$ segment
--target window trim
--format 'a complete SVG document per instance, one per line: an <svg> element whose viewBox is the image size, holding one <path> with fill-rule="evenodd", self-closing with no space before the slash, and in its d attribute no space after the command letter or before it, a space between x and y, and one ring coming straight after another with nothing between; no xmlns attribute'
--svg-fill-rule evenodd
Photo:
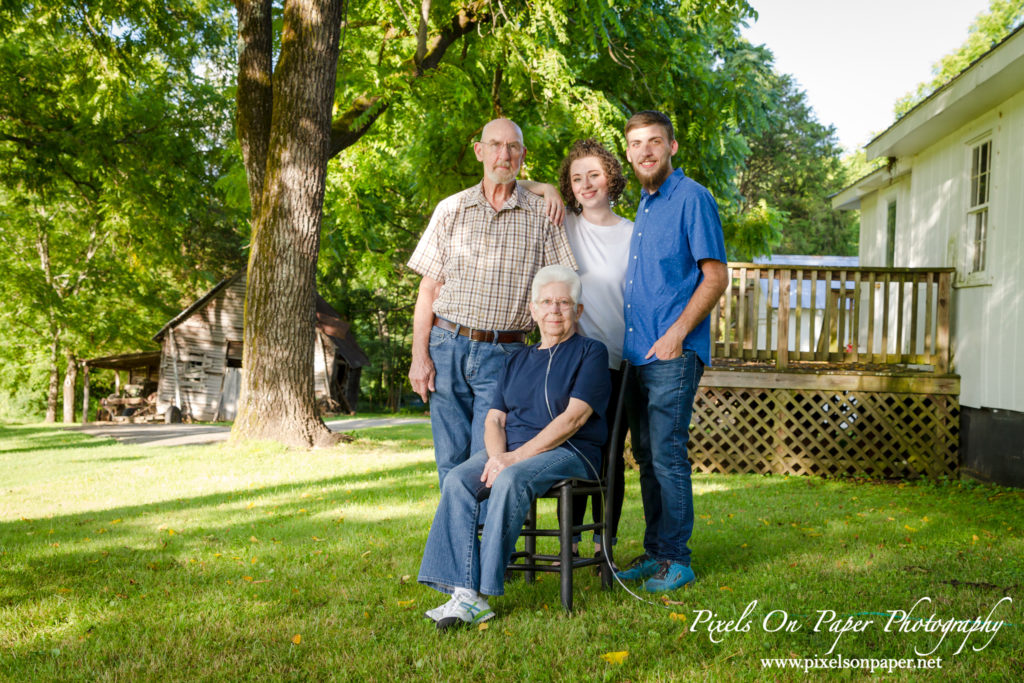
<svg viewBox="0 0 1024 683"><path fill-rule="evenodd" d="M992 284L991 261L991 228L992 204L991 200L995 161L993 131L987 132L968 141L965 145L965 179L964 190L965 202L961 215L959 250L956 283L957 287L985 286ZM973 270L977 256L978 219L982 220L981 256L984 265L978 270ZM979 170L976 162L977 156L984 154L985 168ZM981 150L987 146L987 152Z"/></svg>

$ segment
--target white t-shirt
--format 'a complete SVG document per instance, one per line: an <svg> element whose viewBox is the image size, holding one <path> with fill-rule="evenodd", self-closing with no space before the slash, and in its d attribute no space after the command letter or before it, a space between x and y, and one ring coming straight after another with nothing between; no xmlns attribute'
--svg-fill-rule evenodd
<svg viewBox="0 0 1024 683"><path fill-rule="evenodd" d="M594 225L579 215L568 212L565 219L566 233L577 262L582 283L581 303L585 306L579 323L580 333L603 342L608 349L610 368L618 369L621 363L624 337L623 290L625 272L627 268L633 222L624 219L612 226Z"/></svg>

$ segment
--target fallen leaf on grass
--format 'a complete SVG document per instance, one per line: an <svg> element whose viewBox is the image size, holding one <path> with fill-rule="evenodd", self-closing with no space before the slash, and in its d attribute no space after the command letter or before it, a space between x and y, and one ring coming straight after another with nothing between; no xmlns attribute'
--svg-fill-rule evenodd
<svg viewBox="0 0 1024 683"><path fill-rule="evenodd" d="M247 504L247 509L251 509L255 507L257 505L253 502L251 502Z"/></svg>
<svg viewBox="0 0 1024 683"><path fill-rule="evenodd" d="M252 543L259 543L259 540L254 536L250 536L250 537L249 541Z"/></svg>
<svg viewBox="0 0 1024 683"><path fill-rule="evenodd" d="M670 600L666 595L661 595L662 602L666 605L683 605L683 602L679 601Z"/></svg>
<svg viewBox="0 0 1024 683"><path fill-rule="evenodd" d="M489 627L489 623L485 622L483 622L478 625L478 631L483 631L488 629Z"/></svg>
<svg viewBox="0 0 1024 683"><path fill-rule="evenodd" d="M291 638L293 644L298 645L300 644L302 639L301 634L295 634L292 639Z"/></svg>
<svg viewBox="0 0 1024 683"><path fill-rule="evenodd" d="M607 662L613 664L622 664L624 660L628 657L628 651L618 651L614 652L610 652L600 655L601 658Z"/></svg>
<svg viewBox="0 0 1024 683"><path fill-rule="evenodd" d="M687 618L685 614L675 612L671 612L669 616L672 620L686 621Z"/></svg>
<svg viewBox="0 0 1024 683"><path fill-rule="evenodd" d="M904 527L907 530L912 532L916 532L918 530L917 529L905 524Z"/></svg>
<svg viewBox="0 0 1024 683"><path fill-rule="evenodd" d="M403 608L411 606L415 603L415 599L411 599L407 600L401 600L397 601L398 606Z"/></svg>
<svg viewBox="0 0 1024 683"><path fill-rule="evenodd" d="M252 582L254 580L252 576L244 576L243 579L244 580L248 582Z"/></svg>
<svg viewBox="0 0 1024 683"><path fill-rule="evenodd" d="M720 589L722 591L728 591L732 592L732 590L730 587L726 586L721 586Z"/></svg>
<svg viewBox="0 0 1024 683"><path fill-rule="evenodd" d="M122 522L122 520L121 518L117 518L117 519L111 521L110 524L112 525L117 524Z"/></svg>
<svg viewBox="0 0 1024 683"><path fill-rule="evenodd" d="M365 558L369 556L372 553L370 552L372 551L368 550L361 554L361 557Z"/></svg>

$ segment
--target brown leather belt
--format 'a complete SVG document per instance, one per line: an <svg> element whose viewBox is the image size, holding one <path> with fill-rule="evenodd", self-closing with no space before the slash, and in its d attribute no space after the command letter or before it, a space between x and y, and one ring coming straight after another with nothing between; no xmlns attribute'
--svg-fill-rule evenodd
<svg viewBox="0 0 1024 683"><path fill-rule="evenodd" d="M520 343L525 342L526 332L520 331L505 331L483 330L474 329L459 325L445 319L435 316L433 322L435 326L448 331L455 332L470 339L471 341L491 343Z"/></svg>

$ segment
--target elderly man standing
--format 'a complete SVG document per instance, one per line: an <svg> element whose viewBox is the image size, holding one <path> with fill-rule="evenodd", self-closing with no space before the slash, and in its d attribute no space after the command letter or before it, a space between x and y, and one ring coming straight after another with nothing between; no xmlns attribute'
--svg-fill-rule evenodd
<svg viewBox="0 0 1024 683"><path fill-rule="evenodd" d="M481 183L445 199L436 208L428 226L407 265L422 276L414 313L412 359L409 376L414 391L431 404L431 422L440 484L447 472L484 448L484 421L493 399L497 380L508 356L522 347L532 323L528 303L531 282L536 272L546 265L559 264L577 268L563 229L547 221L543 200L518 186L516 179L526 152L521 129L510 119L495 119L484 126L480 141L474 143L474 153L483 166L484 176Z"/></svg>
<svg viewBox="0 0 1024 683"><path fill-rule="evenodd" d="M650 592L673 590L694 581L688 544L693 527L691 468L687 453L688 431L694 398L705 366L710 364L709 314L727 286L728 278L723 233L715 201L707 189L672 167L671 159L678 149L670 119L662 112L642 111L631 117L625 126L627 157L643 187L632 237L624 287L625 335L623 357L630 362L632 396L627 399L634 457L639 466L645 521L644 554L635 560L633 566L618 574L621 579L647 579L643 587Z"/></svg>

